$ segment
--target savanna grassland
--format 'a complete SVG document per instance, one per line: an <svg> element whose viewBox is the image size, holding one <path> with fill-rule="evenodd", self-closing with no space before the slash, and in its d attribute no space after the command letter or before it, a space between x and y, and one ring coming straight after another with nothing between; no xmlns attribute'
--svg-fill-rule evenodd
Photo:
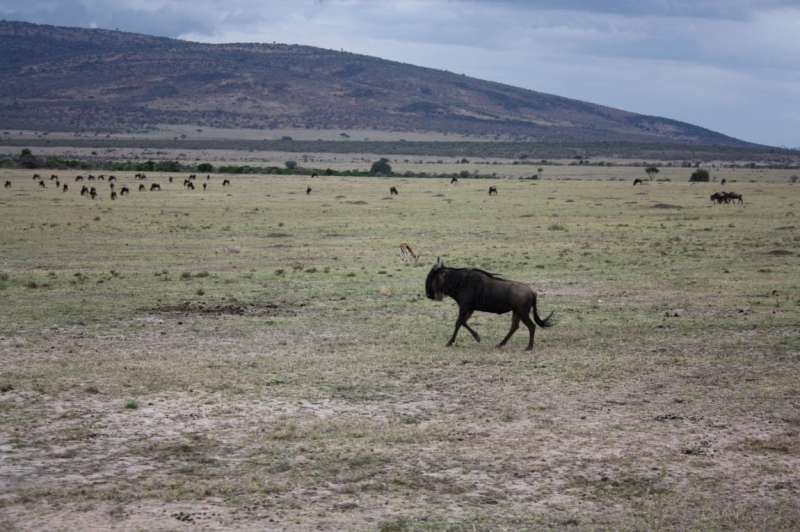
<svg viewBox="0 0 800 532"><path fill-rule="evenodd" d="M798 186L762 173L727 185L648 181L634 188L628 180L478 180L343 178L237 176L223 189L219 174L192 192L181 185L184 176L147 175L164 190L138 193L133 174L116 174L133 193L111 202L107 182L97 182L99 200L79 196L73 173L59 172L71 191L39 187L28 171L2 171L0 193L0 530L309 530L448 531L569 529L592 530L796 530L800 524L800 304ZM494 347L508 329L510 317L476 313L470 323L484 338L478 344L463 329L454 347L444 347L457 317L455 303L426 300L423 279L438 256L453 266L478 267L531 284L539 293L539 315L555 312L557 326L537 333L534 352L527 352L524 328L502 350ZM709 195L724 188L743 194L743 205L711 205ZM422 258L416 266L400 264L396 245L409 241Z"/></svg>

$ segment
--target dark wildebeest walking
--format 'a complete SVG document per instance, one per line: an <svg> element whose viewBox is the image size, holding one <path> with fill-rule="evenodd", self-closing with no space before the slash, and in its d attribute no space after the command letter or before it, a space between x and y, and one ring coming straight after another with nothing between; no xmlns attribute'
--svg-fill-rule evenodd
<svg viewBox="0 0 800 532"><path fill-rule="evenodd" d="M743 203L743 198L741 194L740 194L732 192L728 193L729 202L735 203L736 201L734 200L738 200L738 203Z"/></svg>
<svg viewBox="0 0 800 532"><path fill-rule="evenodd" d="M643 184L643 183L642 179L636 178L635 180L634 178L633 184L634 186L638 184Z"/></svg>
<svg viewBox="0 0 800 532"><path fill-rule="evenodd" d="M457 184L458 182L458 178L454 177L452 177L450 184Z"/></svg>
<svg viewBox="0 0 800 532"><path fill-rule="evenodd" d="M207 183L203 183L203 190L206 190L207 186Z"/></svg>
<svg viewBox="0 0 800 532"><path fill-rule="evenodd" d="M116 191L112 190L111 193L111 200L115 200L117 199L117 195Z"/></svg>
<svg viewBox="0 0 800 532"><path fill-rule="evenodd" d="M725 185L727 182L727 181L724 177L721 181L721 185Z"/></svg>
<svg viewBox="0 0 800 532"><path fill-rule="evenodd" d="M11 186L11 182L10 180L6 180L5 183L5 188L10 188Z"/></svg>
<svg viewBox="0 0 800 532"><path fill-rule="evenodd" d="M46 185L44 181L42 180L39 181L39 186L42 188L46 188Z"/></svg>
<svg viewBox="0 0 800 532"><path fill-rule="evenodd" d="M68 190L68 184L66 183L64 183L62 188L62 192L67 192Z"/></svg>
<svg viewBox="0 0 800 532"><path fill-rule="evenodd" d="M391 188L390 186L390 195L399 195L398 191L397 191L396 187L392 186Z"/></svg>
<svg viewBox="0 0 800 532"><path fill-rule="evenodd" d="M452 345L462 324L472 335L476 341L480 342L480 336L466 323L474 311L480 311L501 314L512 311L512 321L510 330L497 347L503 347L518 328L520 319L531 332L527 350L532 350L534 342L535 324L546 329L555 324L551 320L553 313L543 320L538 315L536 303L537 294L527 285L520 282L503 279L493 274L477 269L446 267L440 259L430 271L426 280L426 297L440 301L447 295L457 301L459 308L459 314L452 336L446 345ZM533 322L529 316L533 309Z"/></svg>
<svg viewBox="0 0 800 532"><path fill-rule="evenodd" d="M310 186L308 187L307 188L306 193L307 195L311 193L312 189Z"/></svg>
<svg viewBox="0 0 800 532"><path fill-rule="evenodd" d="M95 200L97 197L97 191L95 187L91 187L89 193L90 196L92 200Z"/></svg>
<svg viewBox="0 0 800 532"><path fill-rule="evenodd" d="M89 193L89 188L85 185L83 185L80 194L82 195L80 196L88 195Z"/></svg>
<svg viewBox="0 0 800 532"><path fill-rule="evenodd" d="M489 189L489 195L497 195L497 189L495 186L491 186Z"/></svg>

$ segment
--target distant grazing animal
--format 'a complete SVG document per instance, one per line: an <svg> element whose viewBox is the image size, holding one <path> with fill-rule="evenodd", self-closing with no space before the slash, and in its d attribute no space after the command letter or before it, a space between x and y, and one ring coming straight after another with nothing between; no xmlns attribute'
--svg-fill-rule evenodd
<svg viewBox="0 0 800 532"><path fill-rule="evenodd" d="M727 181L724 177L721 181L721 185L725 185L727 182Z"/></svg>
<svg viewBox="0 0 800 532"><path fill-rule="evenodd" d="M730 201L735 203L736 201L734 200L738 200L738 203L742 203L743 205L743 199L742 195L737 193L732 192L728 194L728 197Z"/></svg>
<svg viewBox="0 0 800 532"><path fill-rule="evenodd" d="M83 185L80 193L82 196L90 194L89 193L89 188L85 185Z"/></svg>
<svg viewBox="0 0 800 532"><path fill-rule="evenodd" d="M316 173L312 173L312 176L310 177L315 178L319 176L316 174Z"/></svg>
<svg viewBox="0 0 800 532"><path fill-rule="evenodd" d="M203 183L203 190L206 190L207 186L207 183Z"/></svg>
<svg viewBox="0 0 800 532"><path fill-rule="evenodd" d="M222 183L222 186L229 186L231 184L229 179L224 179Z"/></svg>
<svg viewBox="0 0 800 532"><path fill-rule="evenodd" d="M116 191L112 190L111 193L111 200L116 200L117 198L117 196Z"/></svg>
<svg viewBox="0 0 800 532"><path fill-rule="evenodd" d="M140 184L138 188L138 191L145 191L146 189L145 185L144 184Z"/></svg>
<svg viewBox="0 0 800 532"><path fill-rule="evenodd" d="M114 181L116 181L117 178L113 175L110 175L108 179L109 182Z"/></svg>
<svg viewBox="0 0 800 532"><path fill-rule="evenodd" d="M10 188L11 186L11 182L10 180L6 180L5 183L5 188Z"/></svg>
<svg viewBox="0 0 800 532"><path fill-rule="evenodd" d="M56 181L55 185L57 189L58 188L60 187L60 181L56 180Z"/></svg>
<svg viewBox="0 0 800 532"><path fill-rule="evenodd" d="M41 179L39 174L33 174L33 175L32 179L34 180Z"/></svg>
<svg viewBox="0 0 800 532"><path fill-rule="evenodd" d="M95 180L95 176L91 175L88 175L87 178L88 181L93 181Z"/></svg>
<svg viewBox="0 0 800 532"><path fill-rule="evenodd" d="M189 183L188 181L187 187L188 189L193 190L195 189L194 184L190 181Z"/></svg>
<svg viewBox="0 0 800 532"><path fill-rule="evenodd" d="M634 178L633 184L634 186L638 184L643 184L643 183L642 179L636 178L635 180Z"/></svg>
<svg viewBox="0 0 800 532"><path fill-rule="evenodd" d="M56 180L58 180L58 176L56 175L51 175L50 178L51 181Z"/></svg>
<svg viewBox="0 0 800 532"><path fill-rule="evenodd" d="M207 175L207 180L210 180L210 175Z"/></svg>
<svg viewBox="0 0 800 532"><path fill-rule="evenodd" d="M93 200L97 198L97 192L95 187L91 187L90 190L89 194L90 196Z"/></svg>
<svg viewBox="0 0 800 532"><path fill-rule="evenodd" d="M458 178L454 177L452 177L450 184L457 184L458 182Z"/></svg>
<svg viewBox="0 0 800 532"><path fill-rule="evenodd" d="M311 193L312 189L310 186L308 187L307 188L306 193L307 195Z"/></svg>
<svg viewBox="0 0 800 532"><path fill-rule="evenodd" d="M40 179L39 184L41 188L46 188L46 185L44 181Z"/></svg>
<svg viewBox="0 0 800 532"><path fill-rule="evenodd" d="M62 192L68 192L68 184L66 183L64 183L62 187Z"/></svg>
<svg viewBox="0 0 800 532"><path fill-rule="evenodd" d="M190 180L192 180L196 179L196 174L190 174L189 177Z"/></svg>
<svg viewBox="0 0 800 532"><path fill-rule="evenodd" d="M552 320L553 313L543 320L538 315L536 302L537 294L525 283L503 279L493 274L478 269L446 267L440 259L432 268L425 281L426 297L440 302L446 295L458 302L459 312L454 331L446 346L454 344L458 331L462 325L470 332L476 341L480 342L480 335L466 323L474 311L488 312L498 314L512 312L512 322L509 332L496 347L503 347L518 328L520 319L531 332L527 350L533 349L535 329L535 324L545 329L555 324ZM533 310L533 322L529 316Z"/></svg>
<svg viewBox="0 0 800 532"><path fill-rule="evenodd" d="M417 263L419 256L415 254L411 246L407 243L404 242L399 245L399 250L401 258L401 262L404 263L409 259L409 257L413 258L415 264Z"/></svg>
<svg viewBox="0 0 800 532"><path fill-rule="evenodd" d="M392 186L391 188L390 186L390 195L399 195L399 194L396 187Z"/></svg>
<svg viewBox="0 0 800 532"><path fill-rule="evenodd" d="M103 175L99 175L97 179L99 180L103 180L103 181L105 180L105 176Z"/></svg>
<svg viewBox="0 0 800 532"><path fill-rule="evenodd" d="M150 191L154 191L156 190L160 191L161 189L159 184L157 183L153 183L150 187Z"/></svg>
<svg viewBox="0 0 800 532"><path fill-rule="evenodd" d="M83 181L84 179L82 175L77 175L75 179L76 182Z"/></svg>
<svg viewBox="0 0 800 532"><path fill-rule="evenodd" d="M492 185L489 189L489 195L497 195L497 188L493 186Z"/></svg>
<svg viewBox="0 0 800 532"><path fill-rule="evenodd" d="M171 175L169 178L169 182L171 183L173 182L173 178ZM185 182L184 183L185 185Z"/></svg>
<svg viewBox="0 0 800 532"><path fill-rule="evenodd" d="M127 186L123 186L120 190L120 196L125 195L130 193L129 189Z"/></svg>
<svg viewBox="0 0 800 532"><path fill-rule="evenodd" d="M142 173L137 173L136 175L135 173L135 178L138 179L144 180L146 179L146 175Z"/></svg>
<svg viewBox="0 0 800 532"><path fill-rule="evenodd" d="M114 183L110 183L110 188L112 191L116 188L115 187Z"/></svg>

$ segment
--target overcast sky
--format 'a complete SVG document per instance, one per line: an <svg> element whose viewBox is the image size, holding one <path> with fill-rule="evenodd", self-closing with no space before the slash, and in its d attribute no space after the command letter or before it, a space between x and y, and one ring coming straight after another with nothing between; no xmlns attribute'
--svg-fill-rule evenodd
<svg viewBox="0 0 800 532"><path fill-rule="evenodd" d="M309 45L370 55L453 72L645 114L681 120L749 141L776 146L800 147L800 0L499 0L93 0L0 0L0 18L66 26L107 28L212 43L235 42L273 42Z"/></svg>

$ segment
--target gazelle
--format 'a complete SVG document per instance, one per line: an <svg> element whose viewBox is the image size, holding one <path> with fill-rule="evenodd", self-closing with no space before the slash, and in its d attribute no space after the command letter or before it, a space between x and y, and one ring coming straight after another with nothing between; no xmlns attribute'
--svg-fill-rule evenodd
<svg viewBox="0 0 800 532"><path fill-rule="evenodd" d="M405 263L408 259L410 257L414 259L414 263L416 264L419 258L419 256L415 254L411 246L407 243L404 242L399 245L399 249L401 258L401 262Z"/></svg>

